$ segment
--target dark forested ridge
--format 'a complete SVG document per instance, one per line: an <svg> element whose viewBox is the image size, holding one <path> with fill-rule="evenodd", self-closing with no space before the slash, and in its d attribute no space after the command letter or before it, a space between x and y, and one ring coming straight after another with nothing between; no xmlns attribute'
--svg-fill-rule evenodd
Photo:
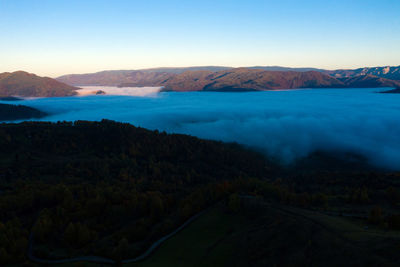
<svg viewBox="0 0 400 267"><path fill-rule="evenodd" d="M400 93L400 88L396 88L398 89L389 90L382 93Z"/></svg>
<svg viewBox="0 0 400 267"><path fill-rule="evenodd" d="M22 98L11 96L6 96L4 97L0 97L0 101L19 101L23 100Z"/></svg>
<svg viewBox="0 0 400 267"><path fill-rule="evenodd" d="M4 121L21 120L26 119L39 118L43 117L47 115L46 113L33 108L21 105L0 104L0 121Z"/></svg>
<svg viewBox="0 0 400 267"><path fill-rule="evenodd" d="M0 125L0 263L17 263L26 260L29 232L33 230L35 242L35 255L44 258L67 258L71 256L96 255L118 259L136 256L150 245L152 241L173 230L188 218L224 197L234 189L233 181L253 177L268 177L271 166L258 154L245 150L238 146L203 140L185 135L169 135L109 121L89 122L80 121L73 123L29 123Z"/></svg>
<svg viewBox="0 0 400 267"><path fill-rule="evenodd" d="M246 239L245 262L262 264L271 260L270 251L278 252L272 256L278 262L284 260L296 262L297 253L289 254L280 253L289 243L294 252L304 245L296 241L298 233L296 217L290 217L290 223L281 224L279 220L287 221L285 215L272 218L273 232L262 226L269 215L277 212L276 207L287 206L297 207L301 213L308 211L337 215L344 214L361 224L395 234L400 228L400 214L398 207L400 200L400 173L382 171L367 167L361 158L358 164L316 153L306 160L300 161L291 168L282 168L257 153L248 150L238 145L199 139L191 136L152 131L126 124L104 120L100 122L85 121L52 123L42 122L27 122L19 124L0 124L0 264L20 264L27 261L27 252L30 234L33 241L33 254L40 259L60 259L91 255L105 257L117 261L138 256L157 239L171 232L193 215L218 203L224 203L227 213L238 212L244 207L241 199L249 199L259 204L255 220L260 221L255 239ZM391 264L400 261L396 246L400 240L388 233L383 242L379 237L363 242L362 247L368 248L368 254L358 254L357 263L375 256ZM332 260L342 266L347 265L338 258L324 258L332 255L327 247L331 239L322 235L315 244L310 244L318 254L304 254L305 257L327 262ZM338 246L345 245L349 252L362 253L359 245L351 246L341 241ZM315 222L301 219L301 226L313 230ZM337 217L318 224L318 228L329 229L329 225ZM265 250L265 240L276 239L267 245L271 249ZM302 235L305 241L315 238ZM268 202L268 209L262 208ZM384 244L385 252L380 250Z"/></svg>

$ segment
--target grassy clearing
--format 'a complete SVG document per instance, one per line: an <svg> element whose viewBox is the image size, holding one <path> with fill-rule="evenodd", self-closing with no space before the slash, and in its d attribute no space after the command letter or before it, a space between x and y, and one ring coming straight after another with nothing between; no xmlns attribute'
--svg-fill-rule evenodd
<svg viewBox="0 0 400 267"><path fill-rule="evenodd" d="M170 266L286 266L397 266L400 261L398 254L400 250L400 233L393 231L389 232L378 228L364 227L368 224L360 220L322 214L318 212L274 204L263 203L248 211L248 207L237 214L228 213L221 203L208 211L175 236L168 240L147 259L141 262L125 265L135 267ZM77 263L62 266L95 266L95 264Z"/></svg>
<svg viewBox="0 0 400 267"><path fill-rule="evenodd" d="M241 232L245 230L243 227L245 220L237 215L229 214L223 211L221 205L218 205L199 218L177 235L173 237L165 243L148 259L142 262L128 265L129 266L138 266L142 267L153 266L222 266L231 260L237 245L231 241Z"/></svg>

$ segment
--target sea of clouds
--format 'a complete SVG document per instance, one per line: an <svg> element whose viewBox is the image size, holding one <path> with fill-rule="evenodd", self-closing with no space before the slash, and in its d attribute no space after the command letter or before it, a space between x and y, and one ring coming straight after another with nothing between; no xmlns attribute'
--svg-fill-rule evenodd
<svg viewBox="0 0 400 267"><path fill-rule="evenodd" d="M177 133L183 133L209 139L238 142L256 149L272 157L278 158L284 163L289 163L296 159L304 157L317 150L332 152L348 152L361 154L376 166L400 170L400 94L383 94L375 93L383 89L325 89L238 93L193 92L179 93L158 93L161 88L108 88L96 87L89 90L96 89L106 91L110 95L100 96L84 96L61 98L46 98L25 100L20 103L34 107L52 114L42 120L60 121L65 120L100 120L104 118L119 121L132 123L137 126Z"/></svg>

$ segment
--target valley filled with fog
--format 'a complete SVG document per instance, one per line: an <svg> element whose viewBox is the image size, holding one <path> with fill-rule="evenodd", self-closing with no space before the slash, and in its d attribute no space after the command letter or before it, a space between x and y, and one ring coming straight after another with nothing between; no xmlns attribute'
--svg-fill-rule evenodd
<svg viewBox="0 0 400 267"><path fill-rule="evenodd" d="M340 152L356 153L364 156L376 166L400 170L400 94L383 94L375 93L386 89L320 89L237 93L193 92L178 93L168 92L160 92L161 88L124 88L91 86L83 88L84 96L53 98L26 99L17 103L36 108L52 115L39 120L49 121L101 120L106 119L131 123L136 126L174 133L183 133L209 139L241 143L280 160L284 163L290 163L315 151ZM86 95L101 89L107 95Z"/></svg>

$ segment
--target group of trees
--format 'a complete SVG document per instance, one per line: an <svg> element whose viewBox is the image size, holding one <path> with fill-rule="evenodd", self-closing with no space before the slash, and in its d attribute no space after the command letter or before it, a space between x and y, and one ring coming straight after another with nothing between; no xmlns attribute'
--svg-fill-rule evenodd
<svg viewBox="0 0 400 267"><path fill-rule="evenodd" d="M47 114L34 108L22 105L2 104L0 104L0 121L7 121L18 120L36 118L40 118L46 116Z"/></svg>

